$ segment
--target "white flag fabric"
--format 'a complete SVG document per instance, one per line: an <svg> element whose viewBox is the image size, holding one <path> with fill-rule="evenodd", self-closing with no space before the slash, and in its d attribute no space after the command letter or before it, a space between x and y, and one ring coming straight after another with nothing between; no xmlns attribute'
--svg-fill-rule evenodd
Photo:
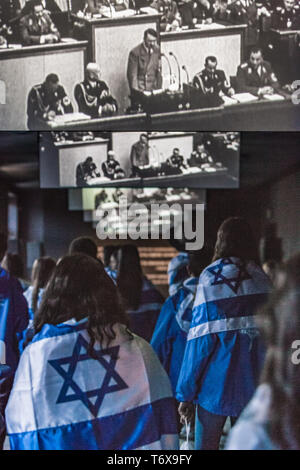
<svg viewBox="0 0 300 470"><path fill-rule="evenodd" d="M57 325L45 325L22 354L15 380L6 411L7 428L11 449L46 450L74 450L78 449L127 450L140 449L172 450L178 448L175 404L172 394L169 380L153 350L142 338L128 333L125 326L118 324L114 326L116 337L104 349L96 342L93 349L93 359L88 352L90 338L86 329L87 319L77 322L73 320Z"/></svg>

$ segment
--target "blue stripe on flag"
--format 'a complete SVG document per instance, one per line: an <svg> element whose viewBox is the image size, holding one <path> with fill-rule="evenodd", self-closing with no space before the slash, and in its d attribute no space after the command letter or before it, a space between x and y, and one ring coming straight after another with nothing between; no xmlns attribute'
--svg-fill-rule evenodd
<svg viewBox="0 0 300 470"><path fill-rule="evenodd" d="M14 434L9 435L11 450L81 450L85 449L92 450L132 450L159 441L162 435L171 434L177 435L177 430L174 401L174 398L166 398L150 403L125 412L84 422L66 425L58 427ZM121 447L120 443L125 443Z"/></svg>

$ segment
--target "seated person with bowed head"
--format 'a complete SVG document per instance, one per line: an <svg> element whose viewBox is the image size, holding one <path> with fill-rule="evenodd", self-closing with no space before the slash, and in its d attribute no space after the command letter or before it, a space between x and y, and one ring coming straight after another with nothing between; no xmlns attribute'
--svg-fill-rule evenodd
<svg viewBox="0 0 300 470"><path fill-rule="evenodd" d="M214 165L214 161L212 157L205 147L204 143L199 143L197 146L196 150L193 151L190 157L187 161L188 165L192 167L206 168L212 165Z"/></svg>
<svg viewBox="0 0 300 470"><path fill-rule="evenodd" d="M36 85L29 92L27 103L27 114L28 118L27 125L30 130L37 130L45 127L45 123L48 121L53 121L57 115L62 115L73 112L73 106L63 86L59 84L59 78L56 74L50 73L42 84Z"/></svg>
<svg viewBox="0 0 300 470"><path fill-rule="evenodd" d="M24 16L20 21L20 32L22 44L26 46L44 44L49 44L56 43L60 41L60 34L57 29L50 17L47 11L45 11L43 6L40 0L34 0L31 4L31 9L29 14Z"/></svg>
<svg viewBox="0 0 300 470"><path fill-rule="evenodd" d="M94 162L92 157L88 156L85 160L85 161L78 164L76 168L76 185L79 187L88 186L88 182L92 179L101 176L96 164Z"/></svg>
<svg viewBox="0 0 300 470"><path fill-rule="evenodd" d="M115 158L115 152L111 150L107 152L107 159L106 161L102 163L102 171L104 176L112 180L124 178L125 176L124 170L121 168L120 164Z"/></svg>
<svg viewBox="0 0 300 470"><path fill-rule="evenodd" d="M207 56L205 62L204 69L194 76L193 81L193 86L202 90L205 95L211 95L220 96L220 94L232 96L235 92L226 76L224 71L220 69L217 69L217 58L213 56Z"/></svg>
<svg viewBox="0 0 300 470"><path fill-rule="evenodd" d="M144 98L151 95L151 92L162 88L161 61L161 55L159 47L157 43L158 35L154 29L147 29L144 33L144 39L142 43L131 50L128 58L127 75L128 82L131 94L131 103L133 109L137 108L142 105Z"/></svg>
<svg viewBox="0 0 300 470"><path fill-rule="evenodd" d="M261 48L256 47L251 49L249 60L238 67L236 80L237 84L237 92L242 93L247 92L257 96L270 95L279 90L280 86L276 76L273 71L270 63L264 60Z"/></svg>
<svg viewBox="0 0 300 470"><path fill-rule="evenodd" d="M117 102L110 94L109 89L105 82L100 80L100 67L95 63L89 63L86 68L85 76L85 80L75 86L74 94L78 106L79 112L83 113L93 118L110 116L116 113L118 109Z"/></svg>
<svg viewBox="0 0 300 470"><path fill-rule="evenodd" d="M184 161L184 157L180 154L180 152L179 148L174 148L173 151L172 155L168 158L166 163L179 174L183 172L182 171L183 169L187 169L187 167Z"/></svg>
<svg viewBox="0 0 300 470"><path fill-rule="evenodd" d="M128 319L121 303L119 294L114 283L105 271L102 263L88 255L76 254L63 257L58 263L45 290L42 303L34 319L35 336L22 355L6 410L7 432L12 450L147 450L178 450L178 438L176 422L176 412L170 382L155 353L147 342L130 331Z"/></svg>
<svg viewBox="0 0 300 470"><path fill-rule="evenodd" d="M257 323L265 340L267 351L259 386L230 433L226 445L227 450L300 450L300 436L299 432L300 414L299 392L300 388L300 367L299 363L300 353L300 254L298 253L286 262L280 269L275 282L276 288L267 304L258 311L257 318Z"/></svg>
<svg viewBox="0 0 300 470"><path fill-rule="evenodd" d="M177 3L173 0L155 0L151 5L151 7L157 10L160 14L160 27L161 31L174 31L179 29L182 23L181 16L178 9Z"/></svg>

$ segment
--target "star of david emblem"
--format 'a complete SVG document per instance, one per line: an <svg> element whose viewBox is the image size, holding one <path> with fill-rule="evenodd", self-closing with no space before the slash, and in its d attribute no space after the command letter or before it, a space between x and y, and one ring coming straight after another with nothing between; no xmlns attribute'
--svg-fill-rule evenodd
<svg viewBox="0 0 300 470"><path fill-rule="evenodd" d="M58 396L56 403L63 403L80 400L96 418L106 394L108 394L128 388L128 386L116 371L115 367L120 346L117 346L101 350L97 350L93 349L95 360L97 360L106 371L102 384L99 388L87 391L82 390L78 384L74 381L73 377L78 363L82 361L91 360L91 356L87 353L89 345L82 335L79 334L71 356L48 361L53 368L57 371L59 375L63 377L64 382ZM75 393L68 393L70 389ZM68 364L68 368L62 367ZM109 356L107 359L103 356ZM85 348L85 352L81 351ZM95 397L97 399L92 401Z"/></svg>
<svg viewBox="0 0 300 470"><path fill-rule="evenodd" d="M206 269L215 277L211 285L218 285L225 284L235 293L237 293L240 287L242 282L245 280L251 279L251 277L247 271L245 265L241 262L234 262L229 258L223 258L218 264L212 267ZM237 274L234 276L229 278L224 276L222 273L224 266L231 264L235 265L238 270Z"/></svg>

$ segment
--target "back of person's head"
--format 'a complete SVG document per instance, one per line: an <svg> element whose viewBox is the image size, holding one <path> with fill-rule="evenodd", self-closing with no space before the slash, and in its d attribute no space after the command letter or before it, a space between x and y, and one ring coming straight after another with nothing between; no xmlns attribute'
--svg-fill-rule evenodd
<svg viewBox="0 0 300 470"><path fill-rule="evenodd" d="M22 279L24 276L24 265L22 257L18 254L14 253L6 253L6 254L3 259L2 263L2 267L7 271L13 276L17 278Z"/></svg>
<svg viewBox="0 0 300 470"><path fill-rule="evenodd" d="M56 265L56 263L54 259L50 257L42 257L37 259L36 259L33 265L32 272L32 277L31 277L33 289L32 296L32 307L34 313L37 308L39 293L40 289L44 288L49 280L54 269Z"/></svg>
<svg viewBox="0 0 300 470"><path fill-rule="evenodd" d="M199 277L202 272L211 262L213 251L211 247L207 247L205 246L200 250L195 252L191 252L189 253L189 257L188 270L191 275L195 277Z"/></svg>
<svg viewBox="0 0 300 470"><path fill-rule="evenodd" d="M225 220L220 227L217 234L217 239L214 250L213 261L223 258L232 257L240 258L243 262L252 261L259 263L258 248L251 227L245 219L240 217L232 217Z"/></svg>
<svg viewBox="0 0 300 470"><path fill-rule="evenodd" d="M119 248L118 259L118 268L117 283L125 308L136 310L140 304L143 282L143 274L141 266L140 259L137 247L133 245L124 245Z"/></svg>
<svg viewBox="0 0 300 470"><path fill-rule="evenodd" d="M45 290L41 304L34 318L35 331L39 332L45 324L60 324L73 318L78 321L84 318L88 318L87 329L91 339L90 354L95 341L112 340L115 336L113 329L114 324L119 323L127 324L127 318L122 308L116 286L105 271L103 265L88 255L80 254L66 256L59 261L54 270Z"/></svg>
<svg viewBox="0 0 300 470"><path fill-rule="evenodd" d="M1 262L6 252L7 248L7 237L5 233L1 232L0 233L0 262Z"/></svg>
<svg viewBox="0 0 300 470"><path fill-rule="evenodd" d="M98 251L96 243L94 242L92 238L88 237L78 237L72 241L69 247L69 254L81 253L84 254L91 256L93 258L97 258L97 253Z"/></svg>
<svg viewBox="0 0 300 470"><path fill-rule="evenodd" d="M258 323L265 339L267 347L266 359L261 381L270 385L272 394L270 416L270 437L281 449L300 449L300 402L299 398L300 382L300 366L299 362L300 354L300 253L288 261L285 265L281 265L281 280L266 306L261 309L258 316Z"/></svg>

